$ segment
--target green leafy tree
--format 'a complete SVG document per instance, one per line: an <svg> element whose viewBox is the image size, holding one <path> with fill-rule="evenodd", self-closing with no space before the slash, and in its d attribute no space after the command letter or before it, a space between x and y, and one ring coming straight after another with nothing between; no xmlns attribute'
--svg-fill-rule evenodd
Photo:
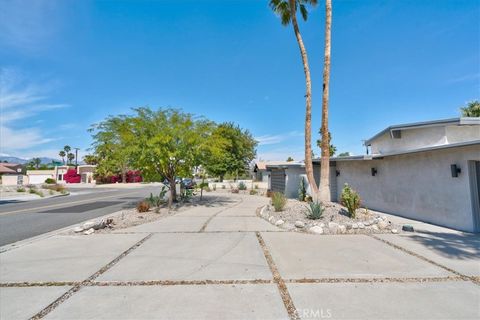
<svg viewBox="0 0 480 320"><path fill-rule="evenodd" d="M62 149L59 153L59 155L62 159L63 164L65 164L65 160L66 152L63 150Z"/></svg>
<svg viewBox="0 0 480 320"><path fill-rule="evenodd" d="M197 118L190 114L174 109L161 109L154 111L147 107L134 109L136 114L131 119L131 134L132 138L129 149L132 156L132 164L141 171L143 176L148 179L163 177L170 183L170 203L176 200L176 184L175 180L177 176L191 176L193 168L201 162L203 157L209 153L211 139L214 129L214 124L202 118Z"/></svg>
<svg viewBox="0 0 480 320"><path fill-rule="evenodd" d="M216 141L216 146L215 151L207 156L205 162L206 171L211 175L220 177L220 180L223 181L224 176L228 174L238 177L247 173L250 162L256 157L256 147L258 143L253 137L249 131L241 128L233 123L227 122L217 126L209 140Z"/></svg>
<svg viewBox="0 0 480 320"><path fill-rule="evenodd" d="M83 160L86 164L91 165L96 165L98 162L98 158L94 155L85 155L83 158Z"/></svg>
<svg viewBox="0 0 480 320"><path fill-rule="evenodd" d="M350 153L348 152L343 152L339 154L338 157L346 157L350 156Z"/></svg>
<svg viewBox="0 0 480 320"><path fill-rule="evenodd" d="M332 144L331 143L331 134L332 133L328 132L328 140L327 145L329 145L329 155L333 157L337 150L337 147ZM321 150L322 146L322 139L318 139L317 141L317 145ZM321 134L321 130L319 133Z"/></svg>
<svg viewBox="0 0 480 320"><path fill-rule="evenodd" d="M480 117L480 101L476 100L474 101L468 102L466 107L462 107L460 110L463 117Z"/></svg>
<svg viewBox="0 0 480 320"><path fill-rule="evenodd" d="M311 87L311 79L307 53L299 28L297 18L297 10L299 10L304 21L306 21L308 17L308 11L307 6L317 6L317 0L270 0L269 4L271 8L280 18L282 25L286 26L292 24L293 28L300 51L304 70L306 87L305 98L306 111L305 116L305 167L307 178L312 190L316 194L318 191L318 187L314 178L312 158L311 135L311 96L312 92Z"/></svg>
<svg viewBox="0 0 480 320"><path fill-rule="evenodd" d="M295 160L293 158L289 156L286 160L287 162L291 162Z"/></svg>
<svg viewBox="0 0 480 320"><path fill-rule="evenodd" d="M132 118L124 115L118 116L110 116L105 120L92 126L89 130L92 134L93 141L92 145L97 163L96 173L98 176L105 177L113 175L120 174L122 178L122 182L126 184L126 175L131 163L131 150L134 138L132 135ZM87 160L94 160L92 158L87 157Z"/></svg>
<svg viewBox="0 0 480 320"><path fill-rule="evenodd" d="M33 158L31 161L32 168L33 166L35 169L39 169L39 168L41 164L41 159L39 158Z"/></svg>

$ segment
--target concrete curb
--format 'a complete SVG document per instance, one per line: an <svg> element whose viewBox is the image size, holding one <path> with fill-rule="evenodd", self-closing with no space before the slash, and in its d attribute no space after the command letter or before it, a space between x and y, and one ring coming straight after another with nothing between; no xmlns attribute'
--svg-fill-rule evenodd
<svg viewBox="0 0 480 320"><path fill-rule="evenodd" d="M60 229L55 230L36 236L9 244L0 247L0 253L1 253L16 249L31 243L45 239L46 239L72 229L78 226L80 226L89 221L94 221L103 219L109 217L114 216L121 215L124 210L119 211L115 212L94 218L85 220Z"/></svg>

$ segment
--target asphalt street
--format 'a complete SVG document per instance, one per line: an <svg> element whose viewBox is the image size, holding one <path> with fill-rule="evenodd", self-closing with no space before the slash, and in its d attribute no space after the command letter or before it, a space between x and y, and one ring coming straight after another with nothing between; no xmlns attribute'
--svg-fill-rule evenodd
<svg viewBox="0 0 480 320"><path fill-rule="evenodd" d="M75 224L90 219L98 217L118 211L122 209L134 207L139 200L148 196L151 192L158 193L161 187L157 186L146 186L144 187L128 189L103 189L97 188L74 190L72 195L14 203L6 203L0 204L0 246L26 239Z"/></svg>

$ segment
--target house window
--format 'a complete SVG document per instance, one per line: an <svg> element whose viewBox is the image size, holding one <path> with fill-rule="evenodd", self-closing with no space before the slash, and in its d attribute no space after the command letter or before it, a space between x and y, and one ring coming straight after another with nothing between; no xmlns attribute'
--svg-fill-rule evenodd
<svg viewBox="0 0 480 320"><path fill-rule="evenodd" d="M63 180L63 174L58 174L58 179L56 180L61 181Z"/></svg>
<svg viewBox="0 0 480 320"><path fill-rule="evenodd" d="M397 139L401 139L401 130L392 130L392 138Z"/></svg>

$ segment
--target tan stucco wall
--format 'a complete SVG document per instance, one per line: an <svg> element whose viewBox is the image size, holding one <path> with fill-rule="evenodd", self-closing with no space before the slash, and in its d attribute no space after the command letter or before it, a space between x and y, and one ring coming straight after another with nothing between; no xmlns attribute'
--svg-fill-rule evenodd
<svg viewBox="0 0 480 320"><path fill-rule="evenodd" d="M337 170L341 171L337 179L337 194L339 199L343 185L347 183L357 190L362 198L362 204L372 209L416 219L466 231L473 231L473 215L467 161L472 160L480 160L480 146L460 147L412 154L387 157L377 160L353 161L337 161ZM451 177L450 164L457 164L462 171L458 178ZM376 167L378 172L376 176L371 175L371 167Z"/></svg>
<svg viewBox="0 0 480 320"><path fill-rule="evenodd" d="M18 178L17 175L2 175L1 179L2 183L2 185L7 186L13 186L17 185ZM29 181L28 176L24 175L23 176L23 185L25 185L29 184Z"/></svg>

